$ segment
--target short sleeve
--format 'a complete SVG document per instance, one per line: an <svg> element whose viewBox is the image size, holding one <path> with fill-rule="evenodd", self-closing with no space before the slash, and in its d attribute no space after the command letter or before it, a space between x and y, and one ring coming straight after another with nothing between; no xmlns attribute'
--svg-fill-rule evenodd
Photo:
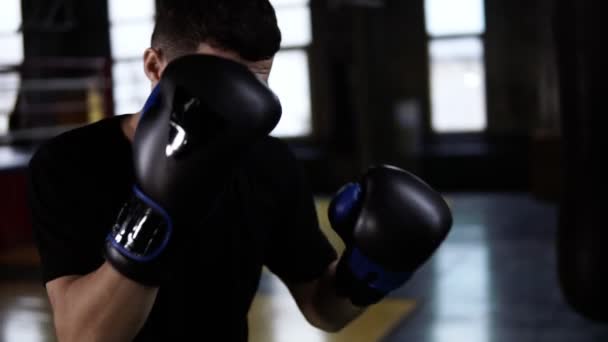
<svg viewBox="0 0 608 342"><path fill-rule="evenodd" d="M275 164L272 172L278 188L276 192L278 206L276 224L271 233L269 247L267 251L265 261L269 270L285 281L293 283L305 282L315 280L323 275L331 262L335 260L337 256L336 251L320 228L314 200L314 195L299 162L286 144L281 143L272 151L277 155L273 159Z"/></svg>
<svg viewBox="0 0 608 342"><path fill-rule="evenodd" d="M78 204L77 194L74 190L76 180L61 168L62 160L53 158L46 148L42 146L32 158L28 167L28 198L32 222L33 234L41 262L42 279L44 284L59 277L69 275L81 275L91 272L100 260L100 251L90 243L91 239L86 230L86 226L82 224L81 215L81 209Z"/></svg>

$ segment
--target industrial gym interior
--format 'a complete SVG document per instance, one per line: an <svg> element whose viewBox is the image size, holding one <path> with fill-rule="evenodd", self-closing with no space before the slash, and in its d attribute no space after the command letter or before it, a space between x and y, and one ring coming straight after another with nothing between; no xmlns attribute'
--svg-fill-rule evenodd
<svg viewBox="0 0 608 342"><path fill-rule="evenodd" d="M605 200L600 133L606 63L604 14L598 1L559 0L272 0L282 34L281 50L277 54L268 85L282 101L283 115L272 135L285 141L297 157L314 192L317 215L324 232L338 251L345 249L342 241L330 227L327 214L330 198L346 183L355 178L370 165L391 164L414 173L442 194L453 213L453 229L436 253L406 283L343 330L332 334L313 327L305 320L282 281L265 269L249 315L251 342L402 342L491 342L575 342L608 341L608 268L600 266L608 260L608 235L600 218ZM28 162L40 145L64 132L110 117L140 111L151 91L142 69L142 51L148 46L156 9L155 0L1 0L0 13L0 341L31 342L56 341L52 309L40 276L40 259L34 240L27 190Z"/></svg>

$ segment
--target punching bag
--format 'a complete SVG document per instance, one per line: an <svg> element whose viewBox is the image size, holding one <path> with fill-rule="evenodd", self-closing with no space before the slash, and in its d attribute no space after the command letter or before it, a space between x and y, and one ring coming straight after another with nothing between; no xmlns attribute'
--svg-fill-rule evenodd
<svg viewBox="0 0 608 342"><path fill-rule="evenodd" d="M606 70L608 66L607 41L605 25L607 18L601 1L558 0L556 4L556 38L561 89L563 160L564 175L559 213L559 223L557 241L558 275L561 289L564 297L572 309L591 320L608 322L608 228L604 217L608 212L604 180L608 175L602 163L607 153L604 147L608 136L607 126L602 124L600 118L607 115L608 101Z"/></svg>

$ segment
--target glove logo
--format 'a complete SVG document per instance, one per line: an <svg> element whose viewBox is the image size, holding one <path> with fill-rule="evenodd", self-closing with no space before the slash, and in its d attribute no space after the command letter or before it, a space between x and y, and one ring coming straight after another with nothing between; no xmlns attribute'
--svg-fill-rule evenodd
<svg viewBox="0 0 608 342"><path fill-rule="evenodd" d="M165 152L167 157L171 157L182 149L187 143L187 135L185 129L179 125L172 121L170 123L171 127L170 128L170 135L169 142L166 147L166 151Z"/></svg>

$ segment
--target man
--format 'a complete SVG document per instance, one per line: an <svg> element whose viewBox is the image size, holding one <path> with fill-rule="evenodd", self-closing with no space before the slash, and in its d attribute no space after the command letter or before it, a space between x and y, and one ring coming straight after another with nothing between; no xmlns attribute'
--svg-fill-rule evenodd
<svg viewBox="0 0 608 342"><path fill-rule="evenodd" d="M191 105L192 93L204 88L214 92L214 77L223 83L234 70L238 84L258 89L252 80L227 61L246 67L256 79L266 83L281 39L273 9L267 0L219 1L170 1L160 5L151 47L144 52L144 71L155 90L142 112L110 118L58 136L40 148L30 163L30 192L34 226L42 262L43 278L53 310L56 331L60 341L142 341L203 340L216 333L224 341L247 341L247 313L257 288L263 265L285 282L306 319L314 326L327 332L340 330L391 291L402 284L445 236L451 220L438 196L408 175L386 168L369 177L368 185L347 187L332 203L332 222L350 247L340 260L318 227L312 193L293 155L282 141L267 136L239 142L241 147L218 152L207 147L187 152L220 158L211 163L195 163L185 167L191 176L175 178L181 189L167 186L159 192L188 191L202 194L200 204L189 196L174 196L169 200L149 189L159 182L146 183L146 178L164 168L153 161L141 168L136 161L151 153L169 160L175 150L149 151L151 144L141 142L149 135L155 134L151 119L173 120L177 106L187 112ZM398 252L407 236L392 223L411 219L424 234L415 234L419 244L429 248L412 247L416 257ZM191 66L202 86L185 89L186 101L177 101L184 87L175 85L193 76L183 70L188 55L219 57ZM153 256L168 254L162 266L149 267L149 256L129 248L144 234L147 247L153 244ZM221 95L202 92L194 96L203 109L190 118L208 118L209 106ZM402 211L401 200L411 201L409 188L415 188L417 209ZM257 104L259 99L248 92L225 95ZM212 136L224 134L206 124L193 127ZM399 197L395 208L378 210L374 204L393 200ZM155 229L139 234L145 220L152 221ZM139 184L142 195L134 199L133 184ZM179 201L167 214L159 203L171 205ZM220 117L228 103L221 101L223 107L215 107ZM362 231L369 237L359 237L354 230ZM194 124L184 123L187 134ZM203 186L188 189L190 182ZM179 223L172 227L174 213ZM224 71L214 73L215 64ZM165 253L165 244L174 250ZM166 89L172 89L170 101Z"/></svg>

